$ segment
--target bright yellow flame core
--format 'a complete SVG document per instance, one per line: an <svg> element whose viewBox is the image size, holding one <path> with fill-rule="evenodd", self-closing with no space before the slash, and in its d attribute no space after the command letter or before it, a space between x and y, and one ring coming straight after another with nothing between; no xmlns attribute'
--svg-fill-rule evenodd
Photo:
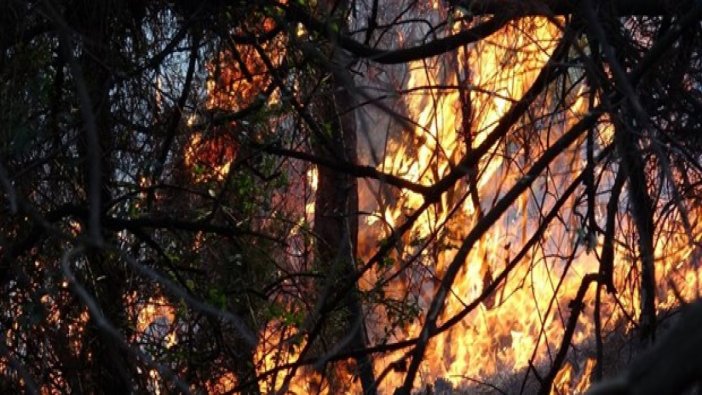
<svg viewBox="0 0 702 395"><path fill-rule="evenodd" d="M506 284L456 326L435 338L428 349L416 387L443 378L458 386L470 383L469 379L494 380L523 371L531 363L549 365L554 352L559 347L570 312L568 304L575 296L584 274L598 271L599 261L593 252L576 254L565 275L564 258L544 256L542 248L529 253L509 275ZM478 88L471 95L472 109L477 110L472 119L472 147L479 145L511 105L510 101L520 99L531 85L555 48L561 33L558 27L542 18L522 20L472 47L468 55L468 64L462 64L462 49L458 55L459 65L471 71L471 87ZM461 134L460 97L457 89L443 92L427 91L409 96L408 109L419 127L403 132L414 136L405 143L393 142L381 169L422 184L430 185L445 176L467 151ZM452 317L480 295L486 282L503 269L506 263L533 233L540 219L537 213L529 211L528 196L522 196L514 208L475 245L454 284L443 314L444 320ZM579 84L566 99L569 104L564 119L542 131L531 132L530 152L509 140L495 150L498 154L479 163L478 189L483 204L502 194L521 177L522 173L513 163L520 154L532 158L523 160L528 167L553 141L589 111L584 84ZM423 252L439 279L455 253L455 247L475 223L475 208L470 198L464 199L459 213L448 213L456 197L446 192L437 208L427 210L411 230L411 237L421 240L431 235L445 223L446 246L442 251ZM666 282L675 273L675 282L681 295L689 299L697 295L700 274L691 269L681 272L673 263L687 262L692 251L686 238L677 236L677 240L658 240L656 257L666 256L666 263L657 267L659 309L669 308L680 303ZM635 318L639 315L638 292L635 287L623 285L632 282L630 270L635 257L618 247L614 277L620 291L618 303L603 293L601 311L604 329L611 330L625 319L622 309ZM585 166L582 140L576 148L564 154L552 164L550 179L535 182L535 186L560 193ZM458 75L443 72L443 59L433 63L416 62L410 65L409 89L433 85L456 85ZM558 374L553 387L566 393L585 391L595 361L588 358L578 370L568 364ZM422 196L404 191L395 205L381 209L377 214L393 227L402 223L407 213L416 210L423 202ZM596 288L593 284L586 294L584 306L572 343L582 344L594 338L593 308ZM580 223L568 223L569 230L561 226L552 226L544 236L545 244L564 245L569 252L583 230ZM391 374L382 383L381 392L390 393L404 380L404 373ZM597 130L597 144L603 146L611 142L612 128L605 121ZM414 322L395 335L397 339L418 336L424 322ZM425 284L413 289L421 291L420 306L427 308L436 288ZM407 284L396 281L386 289L385 295L405 296L409 292ZM382 372L386 365L402 357L399 352L376 362L376 372ZM602 237L585 241L592 250L601 251ZM604 218L605 199L597 210L598 222ZM371 272L362 283L373 284L379 279ZM410 248L402 253L406 259L417 249ZM548 114L551 103L544 102L543 114ZM624 219L620 225L627 229L633 226ZM365 226L377 226L371 218ZM679 234L679 222L671 221ZM546 208L555 201L544 199Z"/></svg>
<svg viewBox="0 0 702 395"><path fill-rule="evenodd" d="M510 276L516 280L506 287L504 300L497 300L498 308L480 307L458 326L435 339L429 349L421 379L431 382L438 378L448 379L455 384L464 383L464 377L481 378L494 376L503 371L514 372L527 366L537 342L537 334L544 320L546 329L555 316L541 317L535 312L544 311L552 291L545 285L553 281L547 268L537 265L526 279L528 266ZM458 53L459 67L469 68L471 75L469 87L478 87L470 96L472 108L480 111L473 114L471 136L473 148L480 144L511 105L510 101L519 99L529 87L550 56L559 35L557 27L541 20L524 20L516 26L493 36L472 48L468 55L469 66L461 63L466 54ZM413 132L417 138L407 146L400 146L384 160L383 169L428 186L444 177L466 152L465 141L461 133L460 92L454 89L447 92L410 96L408 107L419 125ZM454 284L453 291L464 302L470 302L481 293L486 274L499 268L506 255L505 244L515 235L510 229L498 227L485 236L470 254L463 272ZM505 176L500 157L481 162L477 187L486 197L500 192L493 187L503 178L518 178L518 174ZM444 82L420 61L410 66L409 89L425 86L458 84L458 75L449 72ZM465 199L460 213L454 214L447 225L449 238L460 241L470 228L475 210L471 199ZM427 210L411 233L420 239L430 236L447 218L448 210ZM383 213L389 223L400 223L404 209L417 209L423 202L421 196L409 193L390 213ZM436 271L440 276L446 264L452 260L455 250L448 248L438 254ZM453 297L446 306L445 316L450 317L462 310L463 304ZM385 380L383 389L390 390L401 383L402 375ZM416 336L422 327L418 322L406 329L409 336ZM444 194L441 207L451 207L448 194ZM519 28L528 29L531 34L512 34ZM427 304L433 295L432 291L422 293ZM546 346L540 341L538 353ZM424 143L413 147L417 141ZM510 48L522 48L516 52Z"/></svg>
<svg viewBox="0 0 702 395"><path fill-rule="evenodd" d="M444 177L466 153L465 133L470 133L473 148L481 143L512 104L523 96L549 58L560 36L559 28L541 17L522 20L470 48L466 54L462 48L456 55L456 68L447 67L445 57L439 57L427 63L415 62L409 65L407 108L418 127L404 131L407 142L391 141L379 168L414 182L429 186ZM584 274L598 271L599 263L594 253L579 253L566 268L561 257L544 256L543 249L533 249L510 274L505 284L460 323L434 339L428 349L416 386L443 378L458 386L468 384L470 379L498 379L525 369L530 364L550 364L549 358L559 346L570 311L567 303L574 298ZM472 249L447 301L443 318L450 318L464 309L464 305L474 300L534 231L540 219L529 207L529 197L523 195L517 203ZM500 196L522 176L515 164L520 154L528 166L565 130L581 118L588 109L583 86L577 86L566 100L569 106L564 120L530 134L530 152L526 152L522 141L508 139L478 164L477 189L484 204ZM445 245L442 251L423 252L416 265L425 265L439 280L455 253L455 247L476 222L477 209L469 198L458 201L455 195L466 194L466 185L460 185L442 197L440 203L425 212L410 233L412 239L422 240L440 231ZM680 296L690 299L698 294L700 274L678 264L695 258L686 238L676 236L657 240L656 256L667 258L658 266L659 308L666 309L679 304L667 280L672 279ZM604 328L610 330L624 321L624 312L635 318L639 315L638 292L632 283L630 269L635 258L619 247L615 267L615 281L621 290L617 303L603 294L601 310ZM256 353L257 371L263 373L296 360L304 344L288 344L281 334L285 326L272 321L261 333L261 341ZM405 190L392 205L382 204L362 227L377 229L369 234L384 236L424 202L422 196ZM576 148L561 156L551 167L565 174L553 172L548 179L535 182L534 187L559 192L585 165L581 149ZM552 388L559 393L582 392L588 387L595 362L590 357L578 369L568 362L557 375ZM420 292L419 306L426 309L435 291L435 283L425 280L412 286L403 276L383 288L384 296L402 299L409 293ZM473 110L470 132L462 129L460 92L456 89L430 90L421 87L459 84L460 70L470 70L471 103ZM593 339L592 307L595 297L594 287L590 287L585 298L585 306L573 339L573 344L582 344ZM569 223L550 228L544 236L545 244L574 246L581 224ZM315 391L316 375L301 369L286 389L296 393ZM260 383L263 393L281 390L287 370L282 370ZM391 333L390 341L418 336L422 322L413 322ZM379 308L373 312L372 341L384 336L383 321L388 312ZM404 374L391 372L382 382L380 392L390 393L403 382ZM611 142L612 129L605 121L596 131L599 146ZM403 355L399 352L375 360L376 375ZM360 283L368 291L379 279L378 273L370 272ZM217 388L233 388L236 379L228 373L219 379ZM417 249L410 241L405 251L397 252L405 259ZM590 241L590 250L601 250L601 238ZM312 170L306 177L315 189L317 176ZM632 226L624 217L620 223L625 230ZM309 221L314 205L308 205L305 211ZM602 204L598 203L598 222L603 216ZM553 103L543 102L543 115ZM673 219L673 233L682 233ZM555 202L545 198L545 208ZM348 389L360 391L356 382ZM458 205L458 212L449 212Z"/></svg>

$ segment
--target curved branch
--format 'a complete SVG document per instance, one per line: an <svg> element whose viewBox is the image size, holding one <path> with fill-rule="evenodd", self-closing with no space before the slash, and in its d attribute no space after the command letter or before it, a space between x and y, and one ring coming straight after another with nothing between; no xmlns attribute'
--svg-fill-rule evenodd
<svg viewBox="0 0 702 395"><path fill-rule="evenodd" d="M457 49L463 46L483 39L493 34L505 26L514 16L510 13L503 13L473 27L450 36L438 39L419 45L407 48L392 50L374 48L359 42L341 33L335 33L329 24L319 21L293 2L285 10L292 20L302 23L307 28L326 37L358 57L366 58L380 64L398 64L433 57Z"/></svg>
<svg viewBox="0 0 702 395"><path fill-rule="evenodd" d="M498 15L508 10L513 13L522 16L542 16L567 15L575 13L579 2L556 0L533 0L529 1L519 0L450 0L451 6L460 7L468 11L473 15ZM690 1L669 2L657 0L613 0L610 5L615 15L622 16L657 16L670 14L689 5Z"/></svg>

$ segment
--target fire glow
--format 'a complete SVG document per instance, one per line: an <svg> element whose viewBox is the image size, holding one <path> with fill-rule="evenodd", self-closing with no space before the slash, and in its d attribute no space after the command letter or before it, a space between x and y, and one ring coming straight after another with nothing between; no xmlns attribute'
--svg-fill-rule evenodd
<svg viewBox="0 0 702 395"><path fill-rule="evenodd" d="M457 388L492 382L496 387L529 369L549 367L559 347L571 313L570 306L588 273L597 273L603 237L575 214L586 209L572 191L558 221L553 221L543 233L543 238L516 263L510 263L541 224L543 218L587 165L584 136L558 157L532 185L471 250L450 292L438 326L480 301L459 323L432 339L414 386L418 388L445 379ZM410 63L403 87L406 107L417 128L401 130L404 137L390 136L377 169L429 187L448 175L469 150L480 145L514 104L521 99L547 63L562 33L559 25L544 18L521 19L474 46L458 50L452 68L446 56ZM419 337L427 310L447 266L452 261L460 243L485 212L515 184L523 181L524 173L551 144L592 109L588 101L589 87L578 73L568 73L557 80L573 86L565 97L539 98L525 118L477 164L473 182L466 177L421 214L383 269L367 271L358 286L367 293L380 292L384 298L401 304L413 299L417 311L401 320L385 306L368 304L366 317L371 344L391 343ZM594 307L598 292L603 333L631 331L640 312L638 287L633 274L637 257L620 242L615 247L614 278L619 294L607 294L593 282L587 288L571 344L576 348L592 349L595 329ZM665 311L698 296L699 273L688 262L696 257L678 218L669 219L666 230L656 241L658 310ZM360 182L361 208L370 214L360 220L362 260L369 259L379 248L378 240L386 238L425 202L421 195L405 190L388 197L377 182ZM271 375L280 366L296 362L303 344L276 344L277 331L291 330L273 321L261 331L256 370L267 378L260 389L268 394L282 389L297 393L308 393L320 379L317 374L300 368L292 380L283 379L292 371L284 368ZM568 359L555 377L552 393L581 393L589 387L596 360L586 352ZM406 356L404 350L374 358L375 377L384 377L378 389L387 395L404 382L404 371L392 367ZM612 143L612 126L605 121L594 129L595 145L605 147ZM610 187L614 181L613 169L599 164L594 170L601 186ZM627 239L634 223L620 208L618 238ZM598 191L595 219L603 223L609 191ZM462 118L461 90L468 90L473 112L468 120ZM211 391L230 390L237 379L227 372ZM217 164L216 178L225 175L234 152L227 151L229 161ZM317 173L310 169L307 182L315 189ZM310 222L313 204L307 204L305 221ZM691 209L690 218L697 231L697 212ZM494 290L484 295L486 287L500 279ZM351 392L361 392L358 382L346 389ZM458 89L435 90L430 86L454 86ZM477 207L470 194L476 192L482 207ZM468 183L475 182L476 191L471 191ZM411 267L402 266L411 259Z"/></svg>

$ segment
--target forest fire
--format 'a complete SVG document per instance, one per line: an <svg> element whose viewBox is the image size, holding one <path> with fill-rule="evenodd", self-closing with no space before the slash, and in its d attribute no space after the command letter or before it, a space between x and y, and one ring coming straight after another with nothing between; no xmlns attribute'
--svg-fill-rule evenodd
<svg viewBox="0 0 702 395"><path fill-rule="evenodd" d="M556 249L545 247L527 254L489 295L482 292L506 267L540 223L533 205L555 205L555 200L586 166L582 148L574 147L568 157L554 167L569 167L572 172L551 180L546 179L532 198L523 196L500 223L483 236L466 259L443 312L444 321L456 315L476 300L482 301L458 324L435 338L422 366L421 382L430 384L438 380L448 380L457 388L491 381L499 385L522 371L548 362L566 330L569 303L578 297L578 290L585 284L585 294L578 300L589 314L598 299L598 317L581 315L571 341L574 347L592 348L596 320L607 317L599 331L627 331L633 328L625 319L640 315L637 286L628 286L631 267L627 252L621 250L614 265L615 288L625 291L610 298L583 282L584 274L597 272L598 263L594 251L602 248L602 240L573 220L546 230ZM561 37L561 22L532 17L505 28L475 46L458 51L453 64L444 57L410 63L405 91L412 92L406 103L410 118L417 121L410 140L391 139L378 169L428 187L446 176L471 147L479 146L513 104L521 99L549 60ZM406 247L395 252L398 262L411 257L422 265L409 275L395 276L402 268L396 264L381 272L367 272L361 284L383 284L383 294L401 303L408 298L416 297L417 317L388 331L390 311L380 309L369 313L371 340L389 336L396 341L417 337L421 329L422 316L433 296L435 280L454 257L457 244L486 207L477 209L468 195L469 186L459 184L453 193L443 195L441 201L425 211L408 232L413 240L406 240ZM521 179L520 169L511 160L528 164L528 157L537 155L588 112L587 87L579 75L568 75L574 85L568 97L561 98L564 109L560 119L549 125L548 136L521 146L508 140L478 164L474 182L481 199L494 201L504 194L502 188ZM672 247L673 240L659 238L657 255L667 257L659 274L659 312L673 308L682 300L695 299L699 274L694 266L679 274L673 262L686 262L692 250L684 240ZM359 202L362 207L376 206L379 212L370 214L360 228L373 238L359 241L369 260L376 238L387 238L409 213L422 207L423 196L407 190L394 198L391 204L382 200ZM586 353L563 366L553 380L553 393L582 393L588 388L596 361ZM263 332L258 370L261 375L300 357L294 350L302 346L267 344L269 338L284 327L273 324ZM294 393L308 393L314 380L304 369L291 383L283 378L291 372L285 368L274 375L273 387L261 386L263 393L281 391L281 384ZM388 374L379 387L385 394L402 385L403 371ZM401 351L376 361L376 374L384 372L392 361L403 358ZM606 146L612 142L610 127L606 123L597 132L597 145ZM425 241L438 235L446 246L441 250L427 250ZM466 93L476 113L461 113L461 95ZM565 260L557 255L563 243L576 245ZM207 143L227 151L226 158L233 158L232 143ZM543 114L533 113L532 117L551 116L552 103L543 102ZM603 216L607 199L601 197L597 216ZM308 172L309 182L316 188L317 172ZM445 92L433 90L432 86L458 86ZM578 243L587 247L576 252ZM307 215L315 207L307 205ZM613 178L603 171L602 178ZM187 157L202 157L191 152ZM467 147L465 135L470 134Z"/></svg>
<svg viewBox="0 0 702 395"><path fill-rule="evenodd" d="M552 263L533 264L547 258L535 255L515 269L494 296L482 303L460 324L434 339L422 370L422 382L431 383L439 379L450 380L457 388L473 380L494 381L546 360L549 348L559 339L565 322L556 313L575 296L583 274L596 269L595 262L584 254L573 263L571 270L579 274L564 274L564 282L555 287L562 269ZM411 95L408 106L419 126L414 132L417 137L408 144L415 147L417 141L425 142L409 155L402 146L385 157L384 170L429 186L445 176L466 151L462 134L470 133L473 146L479 145L507 110L511 102L519 100L548 60L558 41L559 29L546 19L523 21L492 36L489 43L477 45L466 54L458 54L460 69L471 70L470 78L463 86L479 88L470 97L473 107L482 110L465 123L460 118L460 96L457 90L446 94L429 92ZM484 236L468 257L452 291L454 295L445 308L445 317L452 317L481 295L484 287L519 250L514 247L523 243L537 223L530 224L529 202L523 198L506 221ZM478 216L473 201L464 196L461 203L447 202L448 195L431 211L426 211L409 233L418 240L426 239L436 232L442 233L447 245L443 251L422 251L412 240L403 255L419 254L419 260L427 260L426 273L416 273L414 289L407 291L407 284L390 284L389 288L399 288L397 295L405 299L408 292L418 292L420 308L426 309L433 292L433 276L440 276L455 253L456 243L464 237L468 226ZM477 191L482 199L494 199L503 193L496 186L518 181L521 175L502 160L525 153L511 151L508 142L495 155L478 166ZM407 89L457 84L458 77L443 58L428 65L421 63L412 65ZM421 196L409 196L400 199L385 216L390 224L399 223L407 210L416 210L422 203ZM557 127L565 129L584 111L583 100L576 95L569 105L570 117ZM556 378L556 389L571 381L572 369L565 368ZM417 337L421 326L419 321L403 328L402 336ZM382 387L389 393L400 385L403 377L400 373L397 379L387 378ZM514 30L529 30L530 42L513 43ZM551 234L553 238L568 239L567 233L561 229L562 234ZM583 328L578 337L587 338L592 330ZM455 206L463 213L450 213L445 208ZM454 194L465 194L469 187L463 185ZM581 376L584 381L590 379L588 370ZM521 48L519 52L510 56L513 47ZM402 163L407 168L397 168L393 163ZM471 130L461 130L462 125L470 125ZM532 150L539 151L538 143L534 142ZM468 59L468 65L462 64L461 59Z"/></svg>
<svg viewBox="0 0 702 395"><path fill-rule="evenodd" d="M435 338L423 364L416 388L442 380L450 381L455 388L504 385L525 370L550 362L564 335L572 301L585 306L569 342L575 347L592 350L567 361L554 377L552 393L582 393L589 387L596 362L592 341L595 330L613 333L630 331L635 325L629 320L640 315L638 287L631 283L631 254L619 249L614 267L615 288L621 291L618 295L603 295L600 288L583 281L587 274L599 271L595 250L602 249L602 238L574 218L545 230L553 245L529 250L518 262L509 262L541 224L537 211L554 205L575 177L587 167L583 138L554 168L569 168L569 172L543 179L531 197L523 196L474 247L455 282L442 316L446 321L480 300L459 323ZM402 131L413 136L409 139L391 137L378 169L418 184L430 186L448 175L470 148L479 147L512 105L520 100L549 61L562 35L562 22L532 17L507 26L479 44L457 51L453 63L446 57L409 63L406 85L399 88L410 93L405 104L417 128ZM399 324L390 321L387 308L379 307L369 312L371 342L412 339L420 335L422 319L434 293L436 281L454 257L458 243L487 207L475 208L467 183L473 182L482 201L496 201L510 184L520 182L522 166L538 155L593 108L583 76L572 73L564 78L573 85L567 97L555 98L562 103L544 102L530 117L554 117L543 129L542 141L505 141L478 164L474 180L457 184L454 191L443 195L441 201L426 209L406 234L411 235L394 254L397 263L411 258L420 266L397 277L405 269L396 263L379 271L368 271L361 280L368 292L381 283L384 296L402 304L415 297L416 317ZM699 274L694 264L680 273L673 262L688 262L693 249L680 236L684 230L673 227L671 238L658 238L656 256L666 257L658 274L658 312L674 308L683 300L696 299ZM366 190L359 206L379 209L361 222L361 233L371 236L360 240L360 248L370 260L378 239L387 238L412 211L420 209L425 199L419 194L406 190L388 201ZM313 384L321 379L304 368L290 383L285 378L291 371L277 366L296 363L298 352L302 345L267 344L268 340L262 340L257 371L263 375L276 370L273 387L261 386L263 393L280 391L283 386L293 393L326 392ZM403 359L403 352L395 352L375 361L375 374L385 376L379 388L385 394L402 385L404 370L391 368L394 361ZM611 125L604 123L596 130L597 145L604 147L612 143ZM461 114L461 95L467 96L476 112ZM607 195L598 198L596 217L602 217L606 211ZM262 339L274 338L281 328L274 324L262 333ZM483 292L502 273L506 273L492 291ZM317 173L309 171L309 181L316 190ZM444 248L426 248L432 238ZM601 177L613 182L613 175L602 169ZM551 112L553 106L564 107L556 117ZM435 90L434 86L453 86L457 89ZM346 391L361 392L357 385ZM573 209L583 203L572 200ZM591 314L597 302L597 318ZM308 203L307 214L315 207ZM363 187L370 189L379 187L374 184Z"/></svg>
<svg viewBox="0 0 702 395"><path fill-rule="evenodd" d="M0 120L9 127L0 140L0 278L5 313L0 316L0 393L184 393L425 395L464 393L610 395L648 385L653 393L669 382L675 393L702 386L699 368L680 362L702 343L685 325L702 321L700 294L702 247L702 140L695 131L702 129L702 3L652 4L499 0L202 2L176 2L72 7L50 1L0 7L0 15L26 15L28 28L3 18L11 31L0 39Z"/></svg>

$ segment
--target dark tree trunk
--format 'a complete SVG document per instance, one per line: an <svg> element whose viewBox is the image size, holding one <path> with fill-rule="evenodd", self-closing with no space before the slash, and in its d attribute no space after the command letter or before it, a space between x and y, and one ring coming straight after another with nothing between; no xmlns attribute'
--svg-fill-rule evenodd
<svg viewBox="0 0 702 395"><path fill-rule="evenodd" d="M112 84L112 77L109 68L111 53L110 45L114 37L114 17L118 11L117 5L111 2L83 2L79 1L65 9L66 17L70 26L74 26L79 33L80 58L72 71L75 85L84 83L91 108L85 108L81 102L81 111L91 111L95 121L94 130L86 122L78 132L78 150L81 155L81 170L85 196L90 211L96 210L101 217L111 200L111 194L108 186L112 170L111 156L102 153L111 152L113 134L110 116L110 91ZM89 247L86 256L90 271L82 279L102 311L107 321L122 335L124 339L116 339L99 328L92 319L88 324L85 343L88 355L85 373L91 375L86 382L91 383L86 392L131 393L136 385L136 374L134 361L120 343L128 339L126 308L123 301L126 274L121 262L114 254L107 253L99 247ZM90 229L96 224L90 220L86 224L87 233L93 235L98 234L105 242L110 243L110 236L101 229ZM99 207L91 207L96 202L92 193L99 194ZM96 133L97 143L91 139L90 133ZM97 178L97 191L93 183ZM92 173L97 170L97 177Z"/></svg>
<svg viewBox="0 0 702 395"><path fill-rule="evenodd" d="M357 252L358 222L358 197L356 179L347 175L325 167L320 166L315 206L314 232L318 237L317 259L327 279L326 290L343 289L348 282L354 280L356 269L355 264ZM350 97L344 88L337 86L334 93L329 95L331 100L324 110L325 119L332 119L328 144L323 143L315 145L316 154L324 158L352 163L356 163L356 139L355 120L353 115L338 116L339 111L345 111L351 104ZM345 323L354 333L347 349L361 349L365 346L363 309L357 287L355 287L343 297L342 307L346 316ZM365 393L375 393L372 364L368 355L356 358ZM325 298L334 298L338 296L333 292L325 292Z"/></svg>
<svg viewBox="0 0 702 395"><path fill-rule="evenodd" d="M318 182L315 206L314 231L318 238L317 258L327 278L325 288L329 290L349 288L345 286L355 278L358 234L358 194L356 178L320 165L318 169ZM319 104L321 119L326 132L326 136L317 136L318 140L314 146L315 154L325 159L338 160L348 163L357 163L357 138L353 96L350 92L352 80L340 77L345 73L344 68L348 62L348 56L337 47L331 56L331 67L338 67L326 88L326 92L320 96ZM345 324L348 328L348 332L331 341L338 342L342 337L349 342L341 348L348 349L362 349L366 346L363 309L358 289L356 285L345 295L338 295L334 292L324 291L321 297L332 298L341 297ZM368 355L363 355L356 358L358 372L365 394L372 394L376 392L372 361ZM335 10L341 19L346 7L344 3Z"/></svg>
<svg viewBox="0 0 702 395"><path fill-rule="evenodd" d="M656 322L655 299L655 275L653 237L654 228L652 202L647 190L647 185L642 154L638 146L638 139L630 128L616 127L616 143L621 159L621 164L628 178L629 199L631 203L631 208L638 235L638 244L641 263L641 313L640 320L641 333L643 338L654 337Z"/></svg>

